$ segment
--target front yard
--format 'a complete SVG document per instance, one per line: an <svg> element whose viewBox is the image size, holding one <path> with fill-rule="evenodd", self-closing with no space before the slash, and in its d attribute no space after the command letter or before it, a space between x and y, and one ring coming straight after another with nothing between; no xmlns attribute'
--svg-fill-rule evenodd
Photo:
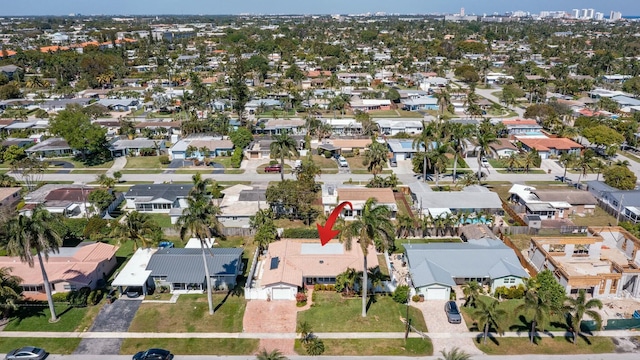
<svg viewBox="0 0 640 360"><path fill-rule="evenodd" d="M124 169L159 169L166 168L166 165L160 164L160 157L156 156L138 156L134 157L127 157L127 162Z"/></svg>
<svg viewBox="0 0 640 360"><path fill-rule="evenodd" d="M12 331L39 331L64 332L83 331L87 324L92 323L98 311L88 311L100 306L79 308L70 306L66 304L58 303L55 306L59 321L55 323L49 323L50 313L47 302L40 302L36 304L25 304L19 307L13 314L13 316L4 329L5 332Z"/></svg>
<svg viewBox="0 0 640 360"><path fill-rule="evenodd" d="M130 332L242 332L242 324L246 303L244 297L221 294L213 294L213 301L215 311L214 315L209 315L206 294L201 294L180 295L176 304L162 304L154 303L141 305L129 329Z"/></svg>
<svg viewBox="0 0 640 360"><path fill-rule="evenodd" d="M570 338L562 337L549 338L547 337L537 340L537 344L532 344L527 336L518 338L506 338L498 337L493 340L488 339L485 346L481 340L476 345L481 351L488 355L508 355L531 354L546 354L550 355L557 354L590 354L611 353L615 351L615 346L611 338L605 337L588 337L588 342L579 337L577 344L573 344Z"/></svg>
<svg viewBox="0 0 640 360"><path fill-rule="evenodd" d="M322 355L345 356L429 356L433 354L433 346L430 339L412 338L406 340L402 339L322 339L325 346L325 351ZM296 340L294 349L299 354L306 354L306 350L302 346L299 340Z"/></svg>
<svg viewBox="0 0 640 360"><path fill-rule="evenodd" d="M312 308L298 313L297 323L305 321L309 323L314 332L401 332L406 329L401 319L406 317L406 305L394 302L390 296L377 295L374 301L370 301L370 305L366 317L361 317L362 298L344 298L337 292L314 292L314 298ZM410 307L410 316L413 326L422 331L426 331L426 326L422 312L418 308Z"/></svg>

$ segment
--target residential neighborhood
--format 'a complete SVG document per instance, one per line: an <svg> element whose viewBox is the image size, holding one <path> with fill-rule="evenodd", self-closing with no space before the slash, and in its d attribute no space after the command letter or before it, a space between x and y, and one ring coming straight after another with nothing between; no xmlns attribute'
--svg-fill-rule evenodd
<svg viewBox="0 0 640 360"><path fill-rule="evenodd" d="M626 359L640 355L640 142L640 22L615 9L581 9L489 12L477 16L474 10L432 13L417 4L404 15L383 12L301 15L166 15L0 15L0 352L8 358L107 358L162 359L231 357L239 359L370 358L485 359L530 356Z"/></svg>

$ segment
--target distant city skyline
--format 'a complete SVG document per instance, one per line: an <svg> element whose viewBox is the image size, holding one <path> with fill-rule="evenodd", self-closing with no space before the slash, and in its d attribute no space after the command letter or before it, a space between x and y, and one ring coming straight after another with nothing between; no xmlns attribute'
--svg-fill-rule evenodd
<svg viewBox="0 0 640 360"><path fill-rule="evenodd" d="M533 2L516 2L509 0L475 1L467 0L399 0L393 1L371 0L354 0L350 1L336 0L306 1L302 0L247 0L230 2L217 0L135 0L88 1L84 0L21 0L19 1L5 1L0 12L0 16L43 15L67 15L71 14L96 15L122 15L201 14L205 15L228 14L355 14L383 12L388 13L411 14L444 13L459 13L461 8L465 8L465 13L478 15L510 12L519 10L536 14L542 11L565 11L570 14L572 9L592 8L607 15L612 11L618 11L625 15L640 15L640 5L634 1L626 0L610 0L606 2L591 0L570 0L562 1L540 0Z"/></svg>

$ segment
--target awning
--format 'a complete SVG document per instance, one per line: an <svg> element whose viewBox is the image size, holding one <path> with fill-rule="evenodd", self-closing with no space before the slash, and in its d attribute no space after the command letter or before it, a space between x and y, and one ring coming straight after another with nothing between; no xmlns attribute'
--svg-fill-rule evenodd
<svg viewBox="0 0 640 360"><path fill-rule="evenodd" d="M132 256L131 258L124 267L118 274L112 282L112 286L143 286L147 281L152 271L145 269L151 257L158 249L143 248L139 248Z"/></svg>

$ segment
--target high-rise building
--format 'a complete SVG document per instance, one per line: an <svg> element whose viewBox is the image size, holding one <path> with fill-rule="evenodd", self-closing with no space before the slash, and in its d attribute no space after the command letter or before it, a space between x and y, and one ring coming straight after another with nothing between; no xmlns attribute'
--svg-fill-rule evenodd
<svg viewBox="0 0 640 360"><path fill-rule="evenodd" d="M588 10L586 9L581 9L580 17L581 19L585 19L587 18Z"/></svg>
<svg viewBox="0 0 640 360"><path fill-rule="evenodd" d="M576 19L579 18L580 12L580 10L578 9L572 9L572 18Z"/></svg>
<svg viewBox="0 0 640 360"><path fill-rule="evenodd" d="M588 9L587 10L587 19L592 19L594 18L594 14L595 10L592 8Z"/></svg>
<svg viewBox="0 0 640 360"><path fill-rule="evenodd" d="M622 17L622 13L620 12L615 11L611 11L609 20L614 21L620 20Z"/></svg>
<svg viewBox="0 0 640 360"><path fill-rule="evenodd" d="M594 19L598 21L602 21L604 18L604 13L600 12L596 12L594 18Z"/></svg>
<svg viewBox="0 0 640 360"><path fill-rule="evenodd" d="M460 16L465 16L465 10L463 6L460 11Z"/></svg>

